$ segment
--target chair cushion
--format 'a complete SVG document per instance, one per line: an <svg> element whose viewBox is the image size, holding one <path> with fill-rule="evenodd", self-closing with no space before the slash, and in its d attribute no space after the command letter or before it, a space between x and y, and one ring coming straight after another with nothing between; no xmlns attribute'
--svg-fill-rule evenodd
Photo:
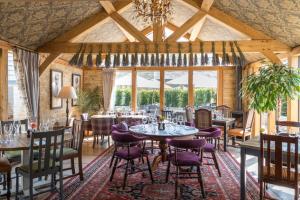
<svg viewBox="0 0 300 200"><path fill-rule="evenodd" d="M10 172L12 167L8 159L4 157L0 157L0 172Z"/></svg>
<svg viewBox="0 0 300 200"><path fill-rule="evenodd" d="M243 131L243 129L235 128L234 129L230 129L228 133L229 135L234 136L243 136L244 129ZM246 131L245 134L245 136L251 135L251 132Z"/></svg>
<svg viewBox="0 0 300 200"><path fill-rule="evenodd" d="M206 143L203 149L205 153L206 152L214 152L215 150L215 145L211 143Z"/></svg>
<svg viewBox="0 0 300 200"><path fill-rule="evenodd" d="M123 123L122 121L119 125L119 129L123 131L128 131L129 129L127 123L123 121Z"/></svg>
<svg viewBox="0 0 300 200"><path fill-rule="evenodd" d="M200 161L200 159L198 155L192 152L189 152L186 151L182 152L177 152L177 163L175 159L175 155L173 152L169 157L173 165L180 166L197 166L201 164Z"/></svg>
<svg viewBox="0 0 300 200"><path fill-rule="evenodd" d="M133 146L135 147L130 147L129 154L128 153L128 148L123 148L119 150L115 153L115 155L123 159L133 159L138 158L142 156L143 150L139 147Z"/></svg>
<svg viewBox="0 0 300 200"><path fill-rule="evenodd" d="M17 167L17 168L24 172L29 173L29 169L30 169L29 165L23 165L19 167ZM38 162L36 161L34 161L32 165L33 172L36 172L38 169ZM44 164L43 160L41 163L41 168L43 168ZM50 159L50 163L52 166L52 162Z"/></svg>
<svg viewBox="0 0 300 200"><path fill-rule="evenodd" d="M78 151L72 148L64 147L63 150L63 157L68 157L73 155L77 155L78 153ZM56 149L56 157L59 157L60 153L60 149ZM51 150L51 155L53 151L54 150Z"/></svg>
<svg viewBox="0 0 300 200"><path fill-rule="evenodd" d="M5 151L5 155L7 159L11 160L12 159L21 159L21 151Z"/></svg>

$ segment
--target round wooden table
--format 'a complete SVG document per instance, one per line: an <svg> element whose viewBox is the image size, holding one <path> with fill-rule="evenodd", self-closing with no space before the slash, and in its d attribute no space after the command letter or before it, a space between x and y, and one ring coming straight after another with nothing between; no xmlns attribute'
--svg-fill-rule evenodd
<svg viewBox="0 0 300 200"><path fill-rule="evenodd" d="M158 165L162 160L162 162L166 161L167 155L167 145L166 140L170 138L183 139L184 137L188 137L197 134L199 130L196 128L188 126L174 124L172 123L166 123L165 126L165 130L159 130L157 124L136 125L129 128L129 131L134 134L140 136L145 136L151 139L159 142L160 153L154 159L152 165L153 170L157 169Z"/></svg>

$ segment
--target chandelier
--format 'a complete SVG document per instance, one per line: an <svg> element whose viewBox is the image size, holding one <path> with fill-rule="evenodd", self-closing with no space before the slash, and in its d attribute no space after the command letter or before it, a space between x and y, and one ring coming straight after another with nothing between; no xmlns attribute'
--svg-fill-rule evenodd
<svg viewBox="0 0 300 200"><path fill-rule="evenodd" d="M163 24L167 21L168 17L172 14L171 1L172 0L133 0L135 8L137 15L135 15L139 18L142 18L144 22L160 23Z"/></svg>

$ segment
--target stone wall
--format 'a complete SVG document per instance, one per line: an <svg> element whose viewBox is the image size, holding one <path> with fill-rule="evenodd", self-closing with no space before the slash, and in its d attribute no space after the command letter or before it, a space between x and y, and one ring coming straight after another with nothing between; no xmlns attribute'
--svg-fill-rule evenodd
<svg viewBox="0 0 300 200"><path fill-rule="evenodd" d="M43 73L40 77L40 120L54 119L61 124L64 124L66 119L66 100L63 100L63 107L61 108L55 109L51 109L50 106L50 70L53 69L59 70L63 72L63 86L71 85L72 81L72 73L81 75L81 85L83 82L83 70L79 68L68 66L67 63L64 63L57 61L53 63L43 72ZM72 115L76 109L72 108L70 100L69 101L70 115Z"/></svg>

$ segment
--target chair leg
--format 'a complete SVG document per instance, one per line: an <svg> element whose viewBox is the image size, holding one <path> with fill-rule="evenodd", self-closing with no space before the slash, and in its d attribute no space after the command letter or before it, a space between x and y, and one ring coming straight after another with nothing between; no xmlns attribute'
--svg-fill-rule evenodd
<svg viewBox="0 0 300 200"><path fill-rule="evenodd" d="M218 162L216 157L215 152L212 152L212 156L214 163L215 166L217 170L220 177L221 177L221 174Z"/></svg>
<svg viewBox="0 0 300 200"><path fill-rule="evenodd" d="M119 159L118 156L115 160L115 161L112 171L110 179L111 182L113 179L113 178L117 165Z"/></svg>
<svg viewBox="0 0 300 200"><path fill-rule="evenodd" d="M6 190L7 184L7 180L6 182L7 178L6 180L6 174L3 174L3 189Z"/></svg>
<svg viewBox="0 0 300 200"><path fill-rule="evenodd" d="M108 134L108 147L110 147L110 136Z"/></svg>
<svg viewBox="0 0 300 200"><path fill-rule="evenodd" d="M82 158L82 155L79 155L78 157L78 161L79 173L80 179L82 182L84 178L83 175Z"/></svg>
<svg viewBox="0 0 300 200"><path fill-rule="evenodd" d="M10 193L11 183L11 172L9 172L11 171L7 172L7 199L10 199L11 191Z"/></svg>
<svg viewBox="0 0 300 200"><path fill-rule="evenodd" d="M33 200L33 181L34 180L30 179L29 188L29 196L30 200Z"/></svg>
<svg viewBox="0 0 300 200"><path fill-rule="evenodd" d="M59 180L60 178L59 183L60 187L59 192L60 199L63 200L64 199L63 192L63 174L62 169L60 169L59 174Z"/></svg>
<svg viewBox="0 0 300 200"><path fill-rule="evenodd" d="M200 167L201 166L197 166L198 180L198 181L200 185L203 198L205 198L206 197L204 187L204 185L201 172Z"/></svg>
<svg viewBox="0 0 300 200"><path fill-rule="evenodd" d="M298 200L299 195L299 191L298 187L296 188L295 189L295 198L293 199Z"/></svg>
<svg viewBox="0 0 300 200"><path fill-rule="evenodd" d="M152 155L154 152L153 147L154 149L154 143L152 139L151 141L151 151Z"/></svg>
<svg viewBox="0 0 300 200"><path fill-rule="evenodd" d="M168 183L170 170L170 159L168 162L167 169L165 182Z"/></svg>
<svg viewBox="0 0 300 200"><path fill-rule="evenodd" d="M96 142L96 135L94 135L93 146L94 149Z"/></svg>
<svg viewBox="0 0 300 200"><path fill-rule="evenodd" d="M152 183L154 183L154 181L151 168L150 163L148 156L146 156L148 168L150 176Z"/></svg>
<svg viewBox="0 0 300 200"><path fill-rule="evenodd" d="M115 149L112 156L109 167L110 169L112 165L114 160L115 156L116 149Z"/></svg>
<svg viewBox="0 0 300 200"><path fill-rule="evenodd" d="M69 159L71 160L71 164L72 174L75 174L75 169L74 158Z"/></svg>
<svg viewBox="0 0 300 200"><path fill-rule="evenodd" d="M129 160L127 160L125 172L123 182L123 191L125 189L126 183L128 172Z"/></svg>
<svg viewBox="0 0 300 200"><path fill-rule="evenodd" d="M179 172L179 168L180 167L176 166L176 170L175 183L175 199L177 199L177 194L178 180Z"/></svg>
<svg viewBox="0 0 300 200"><path fill-rule="evenodd" d="M19 186L19 174L17 170L16 171L16 192L15 199L18 200Z"/></svg>
<svg viewBox="0 0 300 200"><path fill-rule="evenodd" d="M263 183L264 182L260 181L260 200L264 199L263 198L264 188Z"/></svg>

